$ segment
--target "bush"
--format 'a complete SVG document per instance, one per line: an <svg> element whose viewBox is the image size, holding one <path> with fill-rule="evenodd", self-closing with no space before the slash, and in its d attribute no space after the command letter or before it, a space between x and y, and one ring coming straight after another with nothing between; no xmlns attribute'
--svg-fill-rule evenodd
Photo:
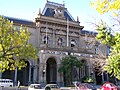
<svg viewBox="0 0 120 90"><path fill-rule="evenodd" d="M94 82L94 78L90 76L86 76L82 78L82 83L93 83Z"/></svg>

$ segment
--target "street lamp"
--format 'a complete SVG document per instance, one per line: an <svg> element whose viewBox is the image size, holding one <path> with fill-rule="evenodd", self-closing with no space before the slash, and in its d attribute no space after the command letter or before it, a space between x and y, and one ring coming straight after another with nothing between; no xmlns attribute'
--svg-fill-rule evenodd
<svg viewBox="0 0 120 90"><path fill-rule="evenodd" d="M44 81L44 76L46 71L45 70L45 69L42 70L43 76L43 83Z"/></svg>

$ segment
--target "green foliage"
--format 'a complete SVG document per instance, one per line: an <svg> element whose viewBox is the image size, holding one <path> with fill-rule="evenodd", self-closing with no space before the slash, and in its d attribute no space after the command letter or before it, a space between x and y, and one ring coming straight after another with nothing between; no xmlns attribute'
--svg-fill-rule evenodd
<svg viewBox="0 0 120 90"><path fill-rule="evenodd" d="M120 79L120 34L118 33L117 32L114 36L113 34L112 36L111 29L106 25L102 23L104 22L100 23L101 24L97 26L96 30L98 31L98 35L96 36L97 40L98 40L103 44L105 44L111 47L111 52L109 56L106 61L104 68L104 70L108 72L110 74L114 76L118 79Z"/></svg>
<svg viewBox="0 0 120 90"><path fill-rule="evenodd" d="M66 77L66 78L68 82L72 82L73 77L73 73L74 67L79 68L81 68L82 64L82 62L75 57L71 55L67 56L63 58L62 59L61 65L62 65L59 69L58 71L61 72L63 72L65 77Z"/></svg>
<svg viewBox="0 0 120 90"><path fill-rule="evenodd" d="M27 43L30 38L30 34L27 29L27 28L21 26L20 29L18 29L15 27L13 27L13 22L12 22L7 19L0 16L0 69L1 71L5 71L7 69L14 70L17 66L19 70L20 69L26 66L25 60L26 62L29 59L33 59L37 58L37 51L31 44L27 44Z"/></svg>
<svg viewBox="0 0 120 90"><path fill-rule="evenodd" d="M93 83L95 81L93 77L91 76L86 76L82 78L82 82L85 83Z"/></svg>
<svg viewBox="0 0 120 90"><path fill-rule="evenodd" d="M115 39L113 35L111 33L111 28L106 25L106 23L105 23L101 20L99 23L99 25L96 25L96 29L98 32L97 37L96 35L96 39L100 41L100 42L109 46L113 46L115 44L115 40L113 39Z"/></svg>
<svg viewBox="0 0 120 90"><path fill-rule="evenodd" d="M119 15L117 13L119 12L116 12L120 10L120 1L118 0L91 0L91 6L95 7L96 10L101 14L105 13L109 11L112 12L115 16Z"/></svg>
<svg viewBox="0 0 120 90"><path fill-rule="evenodd" d="M120 34L118 33L117 33L113 36L111 32L111 28L107 26L104 22L100 22L102 23L98 23L100 24L95 26L97 26L96 30L98 31L98 34L96 38L103 44L105 44L111 47L111 52L109 56L106 61L106 63L104 69L106 71L120 80ZM101 14L103 14L109 11L113 13L116 18L118 18L118 19L115 19L119 21L119 17L120 13L119 15L120 5L120 1L118 0L99 0L95 1L97 0L92 0L91 5L95 7L97 11Z"/></svg>

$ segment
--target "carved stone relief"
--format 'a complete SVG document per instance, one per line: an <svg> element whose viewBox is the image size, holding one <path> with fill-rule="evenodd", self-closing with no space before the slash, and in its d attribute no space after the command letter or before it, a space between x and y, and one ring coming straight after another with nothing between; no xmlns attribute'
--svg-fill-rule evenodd
<svg viewBox="0 0 120 90"><path fill-rule="evenodd" d="M57 34L66 35L66 32L61 30L60 30L55 33Z"/></svg>
<svg viewBox="0 0 120 90"><path fill-rule="evenodd" d="M64 8L62 7L58 7L53 11L55 12L54 17L65 19L64 14Z"/></svg>

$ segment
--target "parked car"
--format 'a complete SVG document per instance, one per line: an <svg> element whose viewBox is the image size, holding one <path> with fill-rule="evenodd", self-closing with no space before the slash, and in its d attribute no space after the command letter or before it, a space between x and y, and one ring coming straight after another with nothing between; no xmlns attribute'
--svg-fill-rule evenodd
<svg viewBox="0 0 120 90"><path fill-rule="evenodd" d="M47 84L44 89L45 90L60 90L60 87L56 84Z"/></svg>
<svg viewBox="0 0 120 90"><path fill-rule="evenodd" d="M28 88L28 90L45 90L43 89L42 88L41 84L31 84Z"/></svg>
<svg viewBox="0 0 120 90"><path fill-rule="evenodd" d="M79 90L97 90L97 88L96 88L92 85L88 83L83 83L79 84L80 85L76 88Z"/></svg>
<svg viewBox="0 0 120 90"><path fill-rule="evenodd" d="M103 84L101 88L101 90L118 90L118 88L115 84L108 82L107 82Z"/></svg>

